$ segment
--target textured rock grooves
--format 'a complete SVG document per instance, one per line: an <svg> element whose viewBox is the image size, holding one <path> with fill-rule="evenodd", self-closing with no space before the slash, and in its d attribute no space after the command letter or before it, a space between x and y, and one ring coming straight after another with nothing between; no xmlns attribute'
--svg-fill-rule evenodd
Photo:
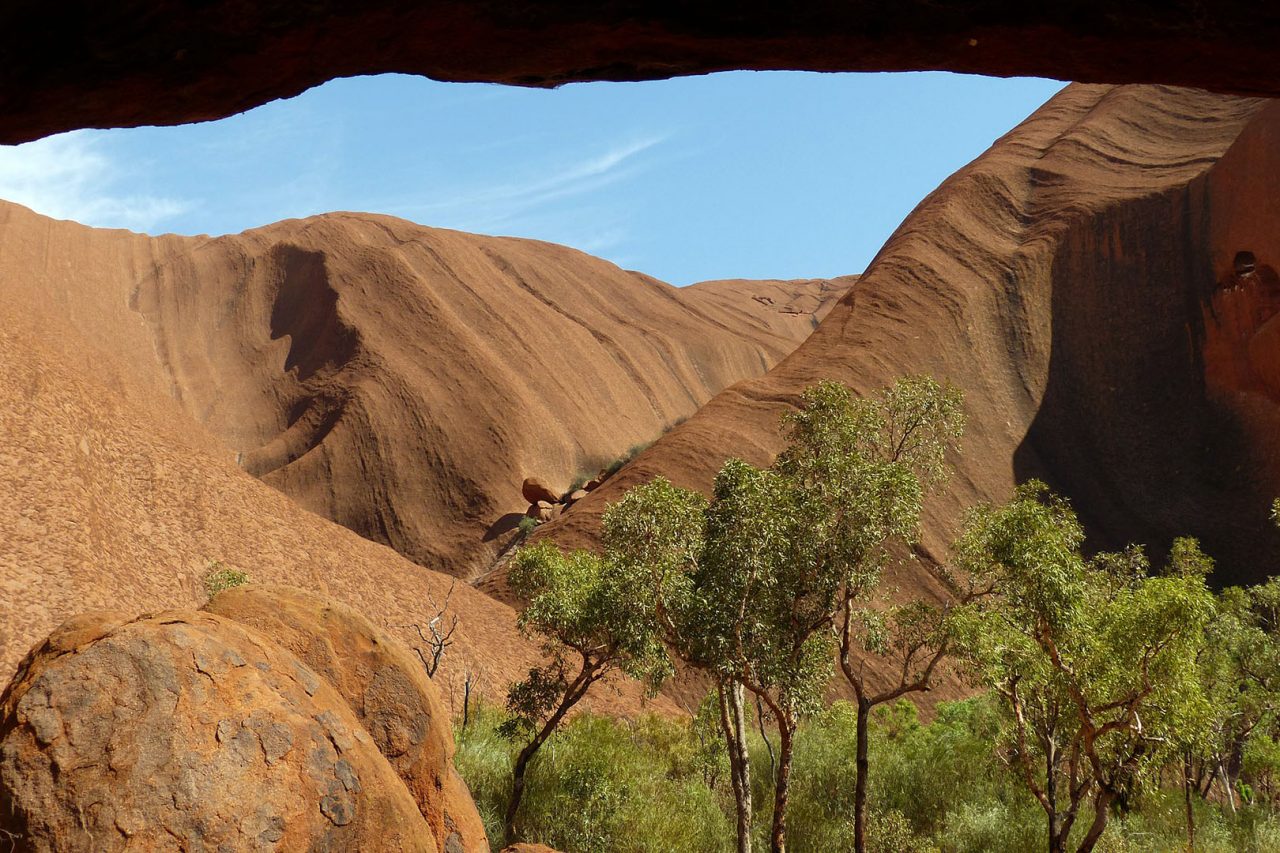
<svg viewBox="0 0 1280 853"><path fill-rule="evenodd" d="M683 485L705 489L729 450L759 465L778 450L777 420L807 384L831 376L868 392L905 373L931 373L964 389L970 425L953 483L926 506L922 559L891 579L903 591L939 594L928 565L944 557L965 506L1006 497L1014 482L1035 474L1067 492L1085 511L1098 545L1148 542L1157 556L1175 535L1197 535L1220 560L1219 583L1252 579L1280 557L1276 534L1265 518L1271 496L1280 493L1280 475L1252 460L1274 454L1278 407L1261 389L1276 359L1262 265L1280 258L1275 203L1280 110L1261 101L1164 87L1071 86L924 200L891 238L873 264L812 337L765 376L727 389L541 533L570 546L592 545L600 511L629 487L660 473ZM1257 253L1256 283L1226 291L1221 286L1241 249ZM501 577L493 577L487 589L502 596ZM1230 300L1250 303L1231 314Z"/></svg>
<svg viewBox="0 0 1280 853"><path fill-rule="evenodd" d="M325 590L397 629L422 617L424 589L440 600L449 581L303 511L233 466L233 453L299 502L427 560L473 547L495 515L522 512L521 478L532 475L559 492L579 464L645 439L719 387L761 370L761 355L786 352L812 321L780 308L832 290L824 284L704 284L685 293L559 247L424 229L384 217L338 214L217 239L148 238L54 222L0 205L6 298L0 305L0 444L8 502L0 502L3 667L70 612L125 600L150 609L194 602L210 559L250 571L256 579ZM1165 87L1071 86L924 200L813 335L765 375L731 386L539 534L590 545L603 506L654 473L704 489L729 450L762 464L778 449L777 419L805 385L830 376L868 392L904 373L930 372L965 389L971 425L953 484L927 506L922 556L892 579L903 591L941 595L929 561L942 559L963 507L1006 496L1017 478L1044 475L1082 506L1101 545L1149 542L1158 553L1174 534L1197 534L1221 560L1220 582L1245 579L1280 556L1265 511L1280 488L1273 271L1280 267L1279 108L1261 101ZM463 585L455 599L464 627L450 673L474 667L493 696L537 654L514 630L512 610ZM634 690L604 704L634 708ZM500 573L484 585L501 596Z"/></svg>
<svg viewBox="0 0 1280 853"><path fill-rule="evenodd" d="M235 449L243 467L315 511L432 568L466 577L489 565L502 542L486 534L526 508L518 493L524 475L537 475L563 490L578 472L605 464L636 443L646 442L736 379L760 374L796 345L842 292L838 283L810 282L750 285L780 291L780 305L755 302L735 282L704 285L695 296L560 246L421 228L387 216L335 214L204 242L142 284L136 302L154 331L175 391L187 411Z"/></svg>
<svg viewBox="0 0 1280 853"><path fill-rule="evenodd" d="M82 8L50 27L46 9L35 3L9 3L0 8L0 54L7 58L0 80L0 142L12 143L78 127L181 123L226 116L337 77L396 71L446 79L548 86L571 81L650 79L731 69L768 69L870 71L944 69L1001 76L1032 75L1093 82L1159 82L1250 94L1280 95L1273 64L1280 26L1269 5L1241 0L1112 4L1103 9L1091 0L1033 4L1011 0L896 0L806 0L783 7L758 0L690 3L608 0L589 4L550 0L514 4L457 0L391 0L236 3L231 0L123 0Z"/></svg>

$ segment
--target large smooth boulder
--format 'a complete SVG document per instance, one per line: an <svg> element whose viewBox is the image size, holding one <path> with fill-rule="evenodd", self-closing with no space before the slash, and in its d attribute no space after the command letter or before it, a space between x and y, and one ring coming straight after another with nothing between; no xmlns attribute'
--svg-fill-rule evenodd
<svg viewBox="0 0 1280 853"><path fill-rule="evenodd" d="M257 629L296 656L342 696L411 793L438 842L440 853L487 853L489 846L480 816L466 786L453 767L454 742L449 717L436 688L413 653L348 606L296 589L247 585L226 590L213 597L204 609Z"/></svg>
<svg viewBox="0 0 1280 853"><path fill-rule="evenodd" d="M527 478L523 481L521 492L525 500L532 504L543 502L554 504L559 501L559 495L537 478Z"/></svg>
<svg viewBox="0 0 1280 853"><path fill-rule="evenodd" d="M341 694L294 655L253 629L214 613L173 611L135 619L113 611L72 618L28 654L0 701L0 828L19 837L22 850L42 851L188 850L383 851L435 853L440 846L403 782Z"/></svg>

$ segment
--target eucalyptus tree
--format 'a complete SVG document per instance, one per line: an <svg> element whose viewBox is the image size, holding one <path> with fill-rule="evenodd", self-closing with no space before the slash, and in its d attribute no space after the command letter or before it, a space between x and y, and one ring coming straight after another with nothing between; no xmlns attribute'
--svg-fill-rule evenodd
<svg viewBox="0 0 1280 853"><path fill-rule="evenodd" d="M973 614L965 646L976 675L1001 699L1008 718L1008 758L1046 814L1050 853L1066 850L1073 826L1085 801L1092 806L1092 820L1076 849L1092 851L1105 829L1112 805L1150 777L1151 772L1176 755L1192 733L1205 730L1210 714L1196 661L1216 605L1204 579L1210 565L1190 539L1179 542L1164 573L1153 574L1141 549L1087 559L1082 552L1084 533L1071 507L1035 480L1020 487L1009 504L972 513L956 549L958 565L973 577L988 579L997 591Z"/></svg>
<svg viewBox="0 0 1280 853"><path fill-rule="evenodd" d="M915 538L926 483L941 475L943 454L961 430L958 393L927 379L904 379L878 396L862 399L838 382L823 382L804 391L798 410L783 418L786 447L772 466L762 469L733 458L717 475L707 516L703 552L697 563L681 629L690 654L715 670L723 684L743 685L767 705L780 730L769 846L777 853L785 850L787 805L795 731L803 716L819 708L833 671L842 633L841 619L876 586L891 543L907 544Z"/></svg>
<svg viewBox="0 0 1280 853"><path fill-rule="evenodd" d="M881 571L893 544L903 547L916 542L923 496L946 481L950 471L946 459L963 435L965 422L960 391L927 377L907 377L872 397L856 399L840 386L818 387L806 406L791 419L792 444L779 463L807 483L818 484L829 496L829 522L846 542L840 600L840 667L856 698L855 805L854 840L857 853L866 849L870 713L875 707L932 688L941 662L952 649L955 607L964 607L984 590L964 579L959 583L941 568L937 571L951 595L943 604L916 599L884 609L871 606L880 593ZM881 668L875 680L864 667L869 656L881 657L894 675L886 682Z"/></svg>
<svg viewBox="0 0 1280 853"><path fill-rule="evenodd" d="M530 761L594 684L616 671L636 679L655 692L673 671L673 664L663 640L664 626L670 624L664 602L681 600L679 585L686 582L700 547L705 499L695 493L675 489L664 481L635 490L605 512L602 523L604 552L601 556L580 550L568 554L546 541L521 549L514 555L509 580L514 592L528 602L517 620L521 631L541 639L548 661L509 689L507 706L513 715L504 728L507 735L530 737L514 762L512 794L504 820L508 840L515 838L515 825Z"/></svg>
<svg viewBox="0 0 1280 853"><path fill-rule="evenodd" d="M1246 746L1255 733L1272 729L1280 717L1280 579L1272 579L1263 584L1248 588L1230 587L1220 593L1217 617L1206 627L1206 641L1200 655L1201 680L1212 709L1209 729L1199 741L1189 743L1185 759L1186 787L1206 797L1215 782L1219 783L1229 806L1235 811L1235 786Z"/></svg>

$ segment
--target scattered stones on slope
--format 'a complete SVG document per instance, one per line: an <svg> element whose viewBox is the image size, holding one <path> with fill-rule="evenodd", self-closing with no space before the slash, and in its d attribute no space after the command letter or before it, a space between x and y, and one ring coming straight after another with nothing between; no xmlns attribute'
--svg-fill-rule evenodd
<svg viewBox="0 0 1280 853"><path fill-rule="evenodd" d="M537 504L542 501L548 504L558 503L558 495L537 478L527 478L522 482L521 493L524 499L531 504Z"/></svg>

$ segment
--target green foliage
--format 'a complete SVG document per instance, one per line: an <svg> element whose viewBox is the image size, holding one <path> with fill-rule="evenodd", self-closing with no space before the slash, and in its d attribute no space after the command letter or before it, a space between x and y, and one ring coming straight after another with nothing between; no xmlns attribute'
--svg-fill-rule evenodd
<svg viewBox="0 0 1280 853"><path fill-rule="evenodd" d="M1275 792L1280 786L1280 743L1266 731L1255 733L1246 740L1242 751L1241 762L1244 774L1255 781L1260 788L1269 792Z"/></svg>
<svg viewBox="0 0 1280 853"><path fill-rule="evenodd" d="M1220 594L1217 617L1206 627L1205 643L1199 658L1202 685L1210 706L1209 724L1201 737L1188 741L1188 750L1197 779L1234 778L1240 769L1257 782L1257 793L1273 803L1279 793L1280 754L1273 739L1280 722L1280 580L1274 579L1249 589L1229 588Z"/></svg>
<svg viewBox="0 0 1280 853"><path fill-rule="evenodd" d="M549 541L517 550L508 579L515 594L529 601L517 622L522 631L540 637L551 660L510 691L510 708L528 728L547 718L572 685L574 677L565 654L575 652L581 663L580 671L598 679L616 668L654 691L674 669L660 633L665 616L662 603L681 596L678 587L685 582L700 543L705 498L659 479L633 490L606 511L603 520L604 556L582 551L565 554Z"/></svg>
<svg viewBox="0 0 1280 853"><path fill-rule="evenodd" d="M502 847L504 815L512 793L512 772L515 748L502 729L508 718L501 707L481 699L471 704L468 726L464 728L456 719L453 727L456 746L454 766L465 781L476 804L488 837L496 850Z"/></svg>
<svg viewBox="0 0 1280 853"><path fill-rule="evenodd" d="M526 808L524 824L530 837L540 838L558 849L610 853L628 851L713 851L726 848L729 835L726 818L698 775L674 776L669 751L677 732L668 740L660 730L673 724L647 720L630 729L603 718L583 717L545 754L531 772L530 785L541 789L540 808ZM659 732L658 744L645 737Z"/></svg>
<svg viewBox="0 0 1280 853"><path fill-rule="evenodd" d="M1134 796L1163 764L1176 758L1185 744L1200 738L1211 718L1197 663L1216 604L1204 581L1211 565L1191 539L1176 542L1166 572L1153 576L1140 549L1086 559L1081 553L1082 529L1068 505L1034 481L1019 489L1010 504L973 513L956 550L959 564L972 575L988 579L999 593L983 604L969 635L969 651L976 675L1002 699L1007 717L1009 757L1048 815L1052 834L1067 835L1086 797L1092 797L1095 809L1107 809L1116 799ZM1055 788L1070 794L1056 800L1047 794Z"/></svg>
<svg viewBox="0 0 1280 853"><path fill-rule="evenodd" d="M523 537L529 535L538 527L539 523L537 519L526 515L521 518L517 524L518 533Z"/></svg>
<svg viewBox="0 0 1280 853"><path fill-rule="evenodd" d="M211 597L224 590L240 586L249 583L249 576L244 572L224 566L219 560L211 562L203 579L204 586L207 594Z"/></svg>
<svg viewBox="0 0 1280 853"><path fill-rule="evenodd" d="M1185 795L1191 796L1199 849L1272 849L1280 826L1272 815L1280 766L1280 581L1214 598L1205 584L1213 564L1192 539L1175 540L1166 565L1154 571L1141 547L1086 557L1083 530L1069 504L1035 481L1020 487L1008 505L975 509L954 549L954 572L943 572L954 598L942 607L912 600L884 608L879 582L885 564L916 539L925 494L940 484L964 424L958 391L919 377L864 398L831 381L810 388L784 424L788 447L768 469L731 459L716 477L712 502L661 479L631 491L604 515L603 554L564 553L545 542L517 551L510 576L514 591L529 602L518 624L542 640L549 660L509 691L509 719L482 714L458 755L491 829L503 807L512 828L528 771L520 834L568 850L715 850L733 847L731 770L716 705L705 703L686 726L648 718L625 724L583 715L547 742L594 681L618 671L656 690L673 671L669 648L728 685L744 685L768 706L773 742L747 732L755 839L798 851L853 850L857 790L869 790L867 849L886 851L1017 851L1044 848L1046 815L1055 849L1172 850L1185 847ZM938 706L936 720L924 726L908 702L879 708L871 718L870 778L858 768L858 730L871 708L930 685L935 663L953 651L962 654L968 675L991 690L986 698ZM844 665L852 649L888 660L897 681L873 693L849 665L843 667L860 703L822 708L837 650ZM518 757L497 733L534 735ZM1218 777L1231 813L1205 797ZM767 771L791 766L789 812L785 773ZM773 820L757 806L774 800Z"/></svg>
<svg viewBox="0 0 1280 853"><path fill-rule="evenodd" d="M523 836L571 853L665 851L699 853L730 849L732 830L714 792L705 784L696 756L699 746L690 727L653 717L643 717L633 723L581 714L541 751L530 768L521 820ZM502 846L502 817L510 797L513 746L498 733L502 715L496 707L481 703L466 730L456 729L457 748L455 763L475 798L495 850Z"/></svg>
<svg viewBox="0 0 1280 853"><path fill-rule="evenodd" d="M788 445L772 468L759 469L740 460L727 461L715 481L713 502L707 513L706 544L694 578L688 617L681 625L693 656L727 677L739 678L755 691L773 693L786 714L805 714L817 710L831 672L835 643L832 627L846 596L864 593L875 585L891 544L913 541L925 487L943 474L945 453L963 429L959 393L922 378L903 380L875 397L859 398L838 382L823 382L805 391L799 409L783 420Z"/></svg>
<svg viewBox="0 0 1280 853"><path fill-rule="evenodd" d="M630 491L620 502L607 510L603 518L603 556L579 550L566 555L548 541L517 550L508 579L515 593L528 601L517 622L521 631L541 639L549 661L509 688L508 706L513 716L503 727L503 734L532 736L513 765L513 787L503 837L514 840L528 763L595 682L616 671L641 681L651 693L675 670L662 636L669 621L663 602L677 597L698 547L705 498L674 487L663 479Z"/></svg>
<svg viewBox="0 0 1280 853"><path fill-rule="evenodd" d="M703 699L690 725L690 752L688 761L691 767L699 773L707 787L713 791L720 791L727 782L730 770L728 750L721 727L716 690L711 690Z"/></svg>
<svg viewBox="0 0 1280 853"><path fill-rule="evenodd" d="M733 849L732 803L727 794L727 767L714 787L707 785L697 756L701 747L693 719L680 723L647 716L632 722L583 715L570 722L536 759L530 771L524 814L527 838L573 853L585 850L658 851L716 851ZM885 707L873 717L871 799L868 849L939 853L1020 853L1044 849L1043 812L1003 759L1003 712L995 696L939 704L932 722L922 723L909 701ZM797 733L788 847L797 853L841 853L852 849L852 772L855 714L847 703L836 703L803 724ZM469 786L497 850L501 845L501 818L510 794L514 746L496 732L504 715L499 707L482 702L473 707L470 726L455 726L457 768ZM1098 849L1118 853L1185 850L1181 790L1174 788L1152 789L1133 801L1131 810L1114 818ZM1195 799L1198 851L1280 851L1280 820L1266 805L1242 806L1235 817L1223 803ZM756 735L751 750L759 803L772 797L766 750ZM758 836L767 830L767 811L759 815Z"/></svg>

